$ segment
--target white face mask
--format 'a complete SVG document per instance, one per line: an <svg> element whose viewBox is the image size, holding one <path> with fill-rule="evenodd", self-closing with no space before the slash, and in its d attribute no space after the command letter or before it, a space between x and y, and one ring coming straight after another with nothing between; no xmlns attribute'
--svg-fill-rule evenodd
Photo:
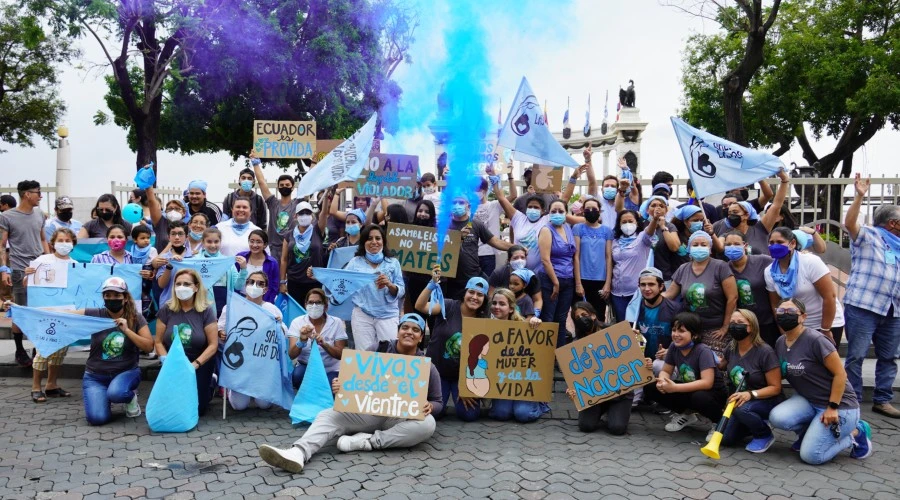
<svg viewBox="0 0 900 500"><path fill-rule="evenodd" d="M71 252L73 248L73 243L69 242L58 242L54 244L54 248L57 253L63 256L67 256Z"/></svg>
<svg viewBox="0 0 900 500"><path fill-rule="evenodd" d="M510 261L510 266L512 270L516 271L524 268L526 263L526 259L516 259L518 260L514 260Z"/></svg>
<svg viewBox="0 0 900 500"><path fill-rule="evenodd" d="M176 297L180 300L187 300L194 296L195 292L192 287L186 286L179 286L175 288L175 293Z"/></svg>
<svg viewBox="0 0 900 500"><path fill-rule="evenodd" d="M299 226L303 226L304 227L309 226L312 222L312 215L308 215L304 214L306 215L299 215L297 218L297 222Z"/></svg>
<svg viewBox="0 0 900 500"><path fill-rule="evenodd" d="M306 310L308 315L312 319L319 319L324 313L324 305L317 304L307 306Z"/></svg>
<svg viewBox="0 0 900 500"><path fill-rule="evenodd" d="M622 233L626 236L630 236L634 234L636 232L637 228L637 224L633 223L626 223L620 225Z"/></svg>
<svg viewBox="0 0 900 500"><path fill-rule="evenodd" d="M170 222L181 221L183 218L183 216L179 211L175 210L171 210L167 212L166 213L166 217Z"/></svg>
<svg viewBox="0 0 900 500"><path fill-rule="evenodd" d="M264 289L256 285L249 285L245 287L245 294L249 297L254 299L258 298L264 294Z"/></svg>

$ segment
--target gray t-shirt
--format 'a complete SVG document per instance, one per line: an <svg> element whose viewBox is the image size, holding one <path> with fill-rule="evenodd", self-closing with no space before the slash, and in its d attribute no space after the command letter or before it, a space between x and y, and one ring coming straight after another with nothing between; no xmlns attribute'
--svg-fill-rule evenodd
<svg viewBox="0 0 900 500"><path fill-rule="evenodd" d="M776 344L776 351L780 362L782 375L797 393L806 399L813 405L819 407L827 407L830 399L832 383L834 376L825 366L824 361L829 354L836 351L832 342L819 332L806 328L789 349L786 345L785 336L779 337ZM842 396L839 409L854 409L859 407L855 394L850 383L846 382Z"/></svg>
<svg viewBox="0 0 900 500"><path fill-rule="evenodd" d="M754 225L748 226L748 230L745 234L745 238L748 244L751 254L761 255L769 255L768 244L768 240L769 234L760 220ZM713 228L716 235L723 237L733 230L725 224L725 218L715 223Z"/></svg>
<svg viewBox="0 0 900 500"><path fill-rule="evenodd" d="M170 349L173 339L173 334L177 334L181 341L188 359L194 361L206 348L208 343L204 329L209 324L218 325L214 307L207 307L202 313L195 310L174 312L165 304L159 309L158 320L166 324L163 343L167 350Z"/></svg>
<svg viewBox="0 0 900 500"><path fill-rule="evenodd" d="M722 282L733 275L729 265L724 262L714 259L709 259L709 263L700 275L693 273L691 261L682 265L672 276L674 282L680 286L681 295L685 310L696 313L701 317L701 327L705 330L723 327L726 301Z"/></svg>
<svg viewBox="0 0 900 500"><path fill-rule="evenodd" d="M715 355L711 349L704 344L696 344L686 356L682 354L682 350L674 346L668 349L664 362L674 367L672 375L672 380L679 383L686 383L700 380L702 371L710 368L714 369L714 379L713 390L724 388L724 380L721 372L717 367Z"/></svg>
<svg viewBox="0 0 900 500"><path fill-rule="evenodd" d="M754 346L741 357L737 348L726 350L724 354L727 361L727 375L732 385L735 389L740 385L741 380L746 380L744 391L758 390L767 387L766 372L779 367L778 360L773 349L767 343L762 345Z"/></svg>
<svg viewBox="0 0 900 500"><path fill-rule="evenodd" d="M8 234L9 254L8 265L12 270L21 271L28 267L29 263L44 253L41 241L41 235L43 230L44 218L40 209L36 207L29 213L25 213L16 208L10 209L0 215L0 231Z"/></svg>
<svg viewBox="0 0 900 500"><path fill-rule="evenodd" d="M125 371L138 367L139 357L139 350L129 337L122 332L116 327L96 332L91 336L90 351L85 367L87 371L96 374L114 376ZM89 308L84 311L85 316L105 318L110 318L108 310L104 308ZM135 324L132 329L135 333L148 324L142 315L138 314L135 318Z"/></svg>
<svg viewBox="0 0 900 500"><path fill-rule="evenodd" d="M271 194L265 201L267 206L269 219L266 231L269 239L269 248L271 255L276 256L280 258L284 238L289 237L295 225L296 217L295 210L300 201L297 199L292 199L287 206L283 206L279 197Z"/></svg>
<svg viewBox="0 0 900 500"><path fill-rule="evenodd" d="M745 268L740 272L732 268L732 272L737 281L738 299L738 308L748 309L755 313L761 326L774 324L774 318L769 299L769 294L766 288L765 269L772 264L773 259L767 255L749 255Z"/></svg>

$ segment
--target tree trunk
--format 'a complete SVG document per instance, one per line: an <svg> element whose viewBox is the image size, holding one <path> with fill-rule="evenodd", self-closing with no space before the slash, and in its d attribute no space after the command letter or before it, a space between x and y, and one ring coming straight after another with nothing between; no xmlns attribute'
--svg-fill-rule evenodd
<svg viewBox="0 0 900 500"><path fill-rule="evenodd" d="M723 105L725 120L727 139L739 145L747 145L746 136L743 120L743 95L746 87L740 83L741 77L736 75L731 78L731 81L723 83L724 91Z"/></svg>
<svg viewBox="0 0 900 500"><path fill-rule="evenodd" d="M152 162L154 173L158 172L157 152L159 136L159 115L155 116L150 116L135 122L134 127L136 134L137 151L136 158L136 169L138 170Z"/></svg>

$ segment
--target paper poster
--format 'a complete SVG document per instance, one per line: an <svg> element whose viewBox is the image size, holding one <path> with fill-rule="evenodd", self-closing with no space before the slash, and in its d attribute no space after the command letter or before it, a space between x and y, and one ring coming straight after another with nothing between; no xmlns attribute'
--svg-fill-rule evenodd
<svg viewBox="0 0 900 500"><path fill-rule="evenodd" d="M567 345L556 350L556 358L569 388L575 390L574 404L579 411L624 394L637 388L655 381L652 370L645 367L643 350L640 346L628 322L621 322L608 329L596 333Z"/></svg>
<svg viewBox="0 0 900 500"><path fill-rule="evenodd" d="M556 168L544 165L535 165L532 169L532 186L534 186L536 193L555 193L562 190L563 170L560 166Z"/></svg>
<svg viewBox="0 0 900 500"><path fill-rule="evenodd" d="M105 308L101 288L105 279L111 276L118 276L125 280L140 311L140 293L142 281L140 276L141 264L122 264L118 265L77 263L68 265L67 274L67 286L64 288L28 287L28 305L34 307L49 307L72 306L76 309L93 308Z"/></svg>
<svg viewBox="0 0 900 500"><path fill-rule="evenodd" d="M459 393L461 397L499 399L547 402L552 400L554 353L558 332L557 323L546 322L533 329L526 322L469 318L464 317L460 354Z"/></svg>
<svg viewBox="0 0 900 500"><path fill-rule="evenodd" d="M353 186L355 195L365 197L376 197L405 199L412 198L416 188L419 165L418 156L393 154L373 153L370 157L367 166L363 169L362 173Z"/></svg>
<svg viewBox="0 0 900 500"><path fill-rule="evenodd" d="M461 237L460 231L449 230L445 236L442 256L438 256L437 229L421 226L389 223L387 236L389 248L393 250L404 271L430 275L434 266L440 262L442 276L449 278L456 277Z"/></svg>
<svg viewBox="0 0 900 500"><path fill-rule="evenodd" d="M29 277L27 286L31 287L50 288L66 288L68 285L68 264L65 262L48 262L36 263L34 262L29 265L35 268L35 272Z"/></svg>
<svg viewBox="0 0 900 500"><path fill-rule="evenodd" d="M316 123L312 121L282 121L254 120L253 129L253 149L257 157L264 159L290 159L313 158L316 153Z"/></svg>
<svg viewBox="0 0 900 500"><path fill-rule="evenodd" d="M427 401L431 364L430 358L423 356L412 356L345 349L341 359L339 375L339 391L335 396L334 407L335 411L379 416L420 420L424 419L423 408Z"/></svg>
<svg viewBox="0 0 900 500"><path fill-rule="evenodd" d="M483 142L480 156L478 160L479 167L479 171L486 175L493 175L502 176L507 175L509 166L507 159L506 149L497 145L497 140Z"/></svg>

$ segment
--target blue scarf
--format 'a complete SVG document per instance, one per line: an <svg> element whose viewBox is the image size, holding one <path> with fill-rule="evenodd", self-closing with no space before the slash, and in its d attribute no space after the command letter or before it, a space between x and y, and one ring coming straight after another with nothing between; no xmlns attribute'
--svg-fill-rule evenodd
<svg viewBox="0 0 900 500"><path fill-rule="evenodd" d="M293 235L298 249L301 254L306 254L309 248L311 240L313 225L309 225L303 233L299 232L299 227L295 227L293 231Z"/></svg>
<svg viewBox="0 0 900 500"><path fill-rule="evenodd" d="M431 293L429 299L428 306L428 312L430 316L434 304L438 304L441 306L441 310L442 318L446 319L445 301L443 294L442 289L432 281L430 281L427 288L431 289Z"/></svg>
<svg viewBox="0 0 900 500"><path fill-rule="evenodd" d="M232 223L232 230L236 235L241 236L246 232L249 227L249 221L241 224L234 221Z"/></svg>
<svg viewBox="0 0 900 500"><path fill-rule="evenodd" d="M771 275L775 285L777 292L782 299L788 299L793 297L797 283L797 273L799 265L799 253L795 250L792 257L791 262L786 272L782 273L779 265L779 261L775 259L770 268Z"/></svg>
<svg viewBox="0 0 900 500"><path fill-rule="evenodd" d="M145 248L141 248L136 245L131 248L132 257L135 263L145 264L146 257L147 257L153 247L151 245L147 245Z"/></svg>
<svg viewBox="0 0 900 500"><path fill-rule="evenodd" d="M876 227L876 229L883 240L887 248L889 248L895 255L900 256L900 238L889 231L881 227Z"/></svg>
<svg viewBox="0 0 900 500"><path fill-rule="evenodd" d="M623 236L616 240L620 248L625 248L634 242L637 238L637 234L636 234L629 237Z"/></svg>

